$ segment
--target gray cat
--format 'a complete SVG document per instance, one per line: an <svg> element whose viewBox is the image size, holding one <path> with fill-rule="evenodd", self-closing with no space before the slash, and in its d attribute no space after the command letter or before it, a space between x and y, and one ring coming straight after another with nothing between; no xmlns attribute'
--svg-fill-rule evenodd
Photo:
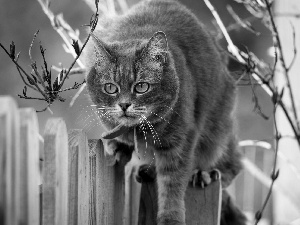
<svg viewBox="0 0 300 225"><path fill-rule="evenodd" d="M85 62L88 70L87 77L87 88L92 101L97 105L102 122L110 132L103 137L112 139L105 142L105 150L107 155L113 155L119 150L119 146L125 144L132 149L138 146L148 155L155 154L155 167L144 169L145 174L155 168L158 191L158 213L157 224L162 225L170 224L185 225L185 211L184 198L186 187L194 171L210 171L214 169L221 171L222 185L226 188L241 169L240 155L237 150L234 123L235 118L233 111L236 99L235 82L228 73L224 59L214 41L205 28L191 12L176 1L164 0L141 1L124 15L106 19L101 19L85 51ZM228 222L228 224L244 224L246 218L239 213L236 222ZM199 172L196 178L205 181Z"/></svg>

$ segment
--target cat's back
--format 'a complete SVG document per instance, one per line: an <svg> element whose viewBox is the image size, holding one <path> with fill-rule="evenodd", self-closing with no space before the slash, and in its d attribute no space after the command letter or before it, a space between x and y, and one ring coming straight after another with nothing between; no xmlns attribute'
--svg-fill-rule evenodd
<svg viewBox="0 0 300 225"><path fill-rule="evenodd" d="M165 32L167 34L168 40L184 45L195 41L199 42L200 40L205 43L210 39L203 26L190 10L175 0L145 0L147 1L142 1L130 9L130 11L124 15L113 18L108 18L107 21L100 21L101 32L101 36L108 41L112 42L115 41L123 41L131 39L149 39L156 32L160 30Z"/></svg>

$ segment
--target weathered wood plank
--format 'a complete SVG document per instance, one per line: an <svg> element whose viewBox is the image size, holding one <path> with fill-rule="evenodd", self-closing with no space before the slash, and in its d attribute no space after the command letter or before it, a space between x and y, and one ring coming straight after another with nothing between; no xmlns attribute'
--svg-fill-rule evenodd
<svg viewBox="0 0 300 225"><path fill-rule="evenodd" d="M69 216L69 225L79 225L84 224L88 225L89 217L89 183L90 179L89 162L89 154L88 141L85 133L81 130L71 130L68 135L69 137Z"/></svg>
<svg viewBox="0 0 300 225"><path fill-rule="evenodd" d="M68 139L66 127L65 123L62 119L58 118L53 118L48 120L45 127L44 138L44 151L43 174L43 220L43 225L57 225L68 224Z"/></svg>
<svg viewBox="0 0 300 225"><path fill-rule="evenodd" d="M20 218L19 223L23 225L38 225L40 221L39 214L40 211L39 206L40 202L39 195L40 197L38 182L39 184L39 151L38 128L38 122L36 113L34 109L30 108L25 108L19 110L21 122L20 133L20 147L21 149L20 154L21 158L20 163L20 191L21 189L19 206L20 208Z"/></svg>
<svg viewBox="0 0 300 225"><path fill-rule="evenodd" d="M112 167L108 165L105 159L103 145L101 140L89 140L90 156L90 219L89 224L94 225L98 224L109 225L119 225L123 224L124 217L123 212L124 212L125 192L124 164L120 163Z"/></svg>
<svg viewBox="0 0 300 225"><path fill-rule="evenodd" d="M192 187L189 185L185 198L186 214L186 223L196 225L219 225L220 223L221 204L222 198L221 182L222 181L218 180L213 182L209 185L203 189L199 187Z"/></svg>
<svg viewBox="0 0 300 225"><path fill-rule="evenodd" d="M213 182L209 185L203 189L198 187L193 187L189 185L185 196L186 218L186 225L219 225L220 221L221 204L222 196L221 184L220 180L218 180ZM157 191L155 182L143 182L142 185L140 205L139 214L139 225L156 225L157 209Z"/></svg>
<svg viewBox="0 0 300 225"><path fill-rule="evenodd" d="M125 170L125 218L124 225L137 225L138 223L138 215L140 202L141 184L136 181L136 170L135 172L136 167L130 162L126 165Z"/></svg>
<svg viewBox="0 0 300 225"><path fill-rule="evenodd" d="M0 224L7 225L17 225L20 214L19 207L18 207L20 196L20 174L18 173L20 170L19 166L20 156L19 127L20 127L19 119L19 115L15 101L10 97L4 96L0 98Z"/></svg>

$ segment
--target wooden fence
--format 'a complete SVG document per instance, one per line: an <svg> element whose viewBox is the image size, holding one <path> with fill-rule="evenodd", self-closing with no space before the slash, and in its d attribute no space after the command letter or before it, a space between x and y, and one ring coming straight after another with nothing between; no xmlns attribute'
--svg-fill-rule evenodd
<svg viewBox="0 0 300 225"><path fill-rule="evenodd" d="M126 167L120 163L113 167L107 166L104 156L103 146L101 140L88 140L83 130L72 130L68 132L64 120L60 118L52 118L47 121L44 131L43 138L39 138L38 123L35 110L30 108L18 109L15 101L10 97L0 97L0 225L63 225L67 224L74 225L156 225L157 204L155 183L148 183L138 184L135 180L134 174L128 165ZM188 188L186 196L186 218L188 225L219 225L220 215L221 186L218 180L205 189ZM43 155L39 152L43 147Z"/></svg>

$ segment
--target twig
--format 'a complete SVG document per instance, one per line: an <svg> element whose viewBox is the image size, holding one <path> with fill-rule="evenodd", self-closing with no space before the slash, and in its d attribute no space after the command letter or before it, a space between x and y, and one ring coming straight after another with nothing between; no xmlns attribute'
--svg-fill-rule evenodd
<svg viewBox="0 0 300 225"><path fill-rule="evenodd" d="M74 104L79 95L80 95L86 86L86 82L85 85L84 83L73 97L70 102L69 106L72 107Z"/></svg>
<svg viewBox="0 0 300 225"><path fill-rule="evenodd" d="M209 0L204 0L205 3L210 10L217 22L228 44L228 49L240 62L244 62L245 63L244 59L240 56L238 48L234 45L222 21L217 12L214 8L212 4L211 4Z"/></svg>
<svg viewBox="0 0 300 225"><path fill-rule="evenodd" d="M293 50L294 48L293 54L294 52L292 60L290 64L287 69L289 72L292 67L294 63L297 56L296 40L296 36L295 29L292 23L291 23L293 38Z"/></svg>
<svg viewBox="0 0 300 225"><path fill-rule="evenodd" d="M265 187L270 187L271 183L272 182L270 178L263 173L257 166L248 159L247 158L243 158L242 161L244 168ZM274 183L273 190L276 191L286 197L288 200L290 204L289 205L294 208L299 209L299 205L296 198L295 197L288 189L284 188L279 184L281 183Z"/></svg>
<svg viewBox="0 0 300 225"><path fill-rule="evenodd" d="M297 129L299 132L300 130L300 125L299 125L297 112L294 99L292 88L291 86L288 71L289 73L289 69L286 64L285 60L283 56L283 51L282 47L281 42L277 28L274 21L273 13L272 13L270 4L268 0L264 0L269 16L272 27L274 38L275 36L277 46L280 54L279 57L280 60L283 68L284 68L284 74L287 84L291 102L292 107L295 121L296 121Z"/></svg>
<svg viewBox="0 0 300 225"><path fill-rule="evenodd" d="M236 22L238 24L242 27L251 32L252 33L256 34L254 35L258 35L261 34L254 29L249 21L241 19L235 12L231 6L229 5L226 6L227 10L229 13L233 18ZM228 27L227 30L228 32Z"/></svg>
<svg viewBox="0 0 300 225"><path fill-rule="evenodd" d="M36 38L39 32L39 30L37 30L36 33L35 33L29 48L29 56L32 63L33 61L31 53L32 48Z"/></svg>
<svg viewBox="0 0 300 225"><path fill-rule="evenodd" d="M274 16L277 17L289 17L300 18L300 13L275 13Z"/></svg>
<svg viewBox="0 0 300 225"><path fill-rule="evenodd" d="M76 55L74 60L71 65L68 69L61 69L53 84L51 80L51 67L49 70L47 63L45 55L45 50L40 43L40 51L42 56L44 67L42 65L42 76L37 68L36 62L32 59L31 51L36 38L39 31L35 33L32 41L29 48L29 56L31 61L31 65L32 71L29 75L18 63L19 53L16 57L15 52L15 46L13 42L10 46L9 52L0 42L0 47L2 48L15 64L22 79L25 85L23 91L23 95L19 95L20 98L28 99L43 100L47 102L47 107L37 112L44 111L48 109L51 113L50 107L55 100L64 101L66 100L58 94L73 89L78 89L81 85L85 83L85 79L82 83L75 82L73 86L68 88L62 89L63 86L66 79L70 74L77 73L84 73L84 66L79 63L80 69L72 69L73 67L78 61L81 54L97 24L98 20L98 0L95 0L96 8L96 14L92 16L89 26L90 26L90 32L83 45L78 41L73 40L72 44L66 40L64 33L65 31L69 37L73 35L77 35L78 40L78 35L74 31L63 19L61 15L55 16L49 9L49 1L38 0L42 7L45 13L49 18L54 28L61 36L69 47L69 50L73 48L73 51ZM40 93L44 98L33 97L27 96L27 87L28 87ZM23 73L25 75L29 83L27 83L22 74Z"/></svg>
<svg viewBox="0 0 300 225"><path fill-rule="evenodd" d="M281 137L278 131L276 118L275 116L277 107L279 106L283 109L284 113L288 120L292 128L299 146L300 148L300 132L298 120L294 109L293 109L295 120L295 124L292 119L282 99L284 89L279 93L276 87L271 86L270 81L274 78L275 68L277 61L277 53L275 53L275 61L274 66L271 72L271 79L265 79L265 76L260 75L259 70L254 66L252 64L256 65L258 63L253 61L249 53L244 53L238 50L231 40L225 27L216 11L209 1L210 0L204 0L206 4L212 13L221 29L228 44L228 50L232 53L236 60L246 66L246 71L250 73L255 80L259 83L261 83L262 88L271 96L273 102L274 108L273 113L275 129L275 150L273 168L271 178L271 184L269 190L262 207L256 214L255 219L256 217L255 225L260 220L263 214L264 210L271 195L275 181L278 177L279 173L279 170L276 170L277 164L278 147L279 141ZM282 50L280 42L279 37L273 18L268 0L264 0L266 4L267 11L268 11L277 43L276 43L280 53L280 60L283 66L285 71L285 75L287 82L292 104L294 108L295 107L293 99L292 90L289 84L288 70L285 63L282 53ZM254 61L258 61L257 59Z"/></svg>
<svg viewBox="0 0 300 225"><path fill-rule="evenodd" d="M30 97L19 95L17 95L21 98L27 99L40 100L45 101L45 99L43 98Z"/></svg>
<svg viewBox="0 0 300 225"><path fill-rule="evenodd" d="M212 5L209 1L210 0L204 0L207 6L210 10L224 35L225 38L228 44L228 50L234 57L238 62L244 65L248 65L247 64L244 58L248 58L249 56L245 53L239 50L238 49L233 43L223 23L218 14ZM254 71L252 71L251 76L260 84L263 89L269 96L273 98L273 97L276 93L276 92L272 86L270 85L269 81L264 79L260 74L260 73L256 67ZM285 115L289 121L294 133L299 146L300 148L300 130L299 132L296 125L295 127L293 120L292 120L286 107L282 100L280 99L278 103L278 104L283 110ZM261 66L264 67L264 65Z"/></svg>
<svg viewBox="0 0 300 225"><path fill-rule="evenodd" d="M18 69L19 70L25 75L30 83L31 84L35 86L38 91L39 92L43 95L46 100L47 98L47 97L43 92L38 85L25 71L18 63L14 58L12 58L10 54L2 44L0 42L0 47L5 51L8 56L10 56L10 57L12 61L16 66Z"/></svg>
<svg viewBox="0 0 300 225"><path fill-rule="evenodd" d="M47 0L37 0L40 4L44 12L47 16L51 22L52 26L61 37L65 43L69 50L69 51L73 56L76 59L77 55L73 48L71 42L68 40L71 39L79 40L79 37L78 32L76 33L68 24L63 18L62 14L58 15L54 15L54 14L49 8L49 1ZM79 60L77 60L77 64L82 68L84 68L84 67L83 63ZM81 42L79 41L79 46L82 46ZM67 33L68 37L65 35Z"/></svg>
<svg viewBox="0 0 300 225"><path fill-rule="evenodd" d="M279 142L281 138L280 134L279 134L277 125L276 116L277 103L275 103L274 106L273 112L273 116L275 132L275 150L274 159L273 168L271 176L271 184L268 192L261 209L256 212L255 216L256 222L255 220L255 225L257 225L260 220L261 219L266 206L269 200L273 190L274 183L278 177L279 175L279 170L275 169L277 168L278 148ZM281 95L280 99L282 97ZM278 101L278 100L279 99L275 100Z"/></svg>
<svg viewBox="0 0 300 225"><path fill-rule="evenodd" d="M244 140L239 142L239 146L242 147L252 146L257 147L263 148L263 150L270 150L270 151L275 149L272 149L272 145L270 143L263 140ZM278 151L277 155L290 169L294 174L297 179L300 180L300 170L294 165L292 161L287 158L284 154L279 151ZM293 138L294 140L294 136L290 137L292 136L281 135L281 139L286 138ZM270 183L271 185L271 180ZM273 140L272 138L271 140ZM247 151L247 148L246 149Z"/></svg>
<svg viewBox="0 0 300 225"><path fill-rule="evenodd" d="M246 74L250 75L249 76L249 79L252 92L252 100L254 103L254 111L263 118L263 119L268 120L268 116L267 116L263 113L259 104L257 96L255 91L255 87L252 80L251 73L255 68L255 64L253 63L251 59L251 55L250 55L248 50L246 47L246 50L248 54L246 70Z"/></svg>
<svg viewBox="0 0 300 225"><path fill-rule="evenodd" d="M86 71L86 69L78 67L76 68L71 69L71 70L68 75L69 76L73 75L84 74ZM60 73L62 70L65 75L67 71L67 68L61 68L54 66L52 66L52 69Z"/></svg>

